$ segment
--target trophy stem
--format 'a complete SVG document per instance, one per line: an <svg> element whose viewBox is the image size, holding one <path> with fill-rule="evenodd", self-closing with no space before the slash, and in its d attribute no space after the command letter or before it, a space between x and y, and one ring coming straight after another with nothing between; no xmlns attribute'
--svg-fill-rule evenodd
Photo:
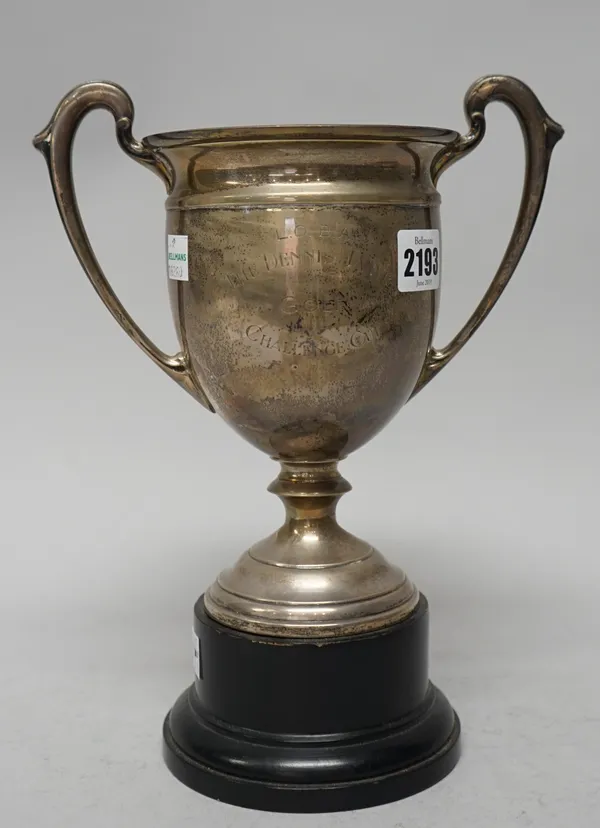
<svg viewBox="0 0 600 828"><path fill-rule="evenodd" d="M229 627L246 632L291 638L300 636L317 638L365 633L396 623L413 611L419 599L419 593L402 570L392 565L372 546L341 528L335 514L338 499L352 488L339 472L336 461L314 462L282 461L280 474L268 489L282 499L286 514L285 522L275 533L251 547L232 568L224 571L206 593L204 600L207 613L215 620Z"/></svg>
<svg viewBox="0 0 600 828"><path fill-rule="evenodd" d="M337 504L341 496L352 489L348 481L339 473L337 461L303 463L282 461L280 474L267 489L281 498L286 512L286 524L291 526L294 522L298 523L325 520L336 521L336 512Z"/></svg>

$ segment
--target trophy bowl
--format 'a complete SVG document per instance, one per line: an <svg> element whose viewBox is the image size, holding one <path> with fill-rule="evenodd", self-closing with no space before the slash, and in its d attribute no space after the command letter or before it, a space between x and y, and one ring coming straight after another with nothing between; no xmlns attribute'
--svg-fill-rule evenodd
<svg viewBox="0 0 600 828"><path fill-rule="evenodd" d="M269 489L283 499L287 519L279 529L241 554L199 598L194 615L194 683L180 697L164 722L164 748L167 765L181 781L200 792L239 805L278 811L329 811L363 807L404 797L437 782L452 769L459 755L459 720L443 694L429 682L427 664L427 602L405 574L368 543L341 529L335 515L337 500L350 488L337 463L369 440L454 357L486 317L507 284L529 239L541 204L552 148L563 133L528 87L512 77L490 76L475 82L464 100L469 132L405 126L302 126L246 127L164 133L138 141L132 136L133 104L122 87L104 82L83 84L64 96L48 126L33 142L45 154L62 222L86 274L117 321L154 362L205 407L220 414L242 437L280 463L281 471ZM166 256L169 297L181 351L172 357L162 352L135 323L113 292L91 249L77 206L71 170L72 139L85 112L98 106L112 111L121 148L161 177L167 187ZM441 350L432 345L440 296L442 252L438 178L447 167L473 150L485 135L485 106L498 99L512 107L524 132L527 165L521 207L507 251L481 303L459 333Z"/></svg>

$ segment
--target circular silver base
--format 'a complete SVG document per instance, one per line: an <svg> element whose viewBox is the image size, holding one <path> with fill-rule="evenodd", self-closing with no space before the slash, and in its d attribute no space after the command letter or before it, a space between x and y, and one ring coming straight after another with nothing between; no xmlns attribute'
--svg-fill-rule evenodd
<svg viewBox="0 0 600 828"><path fill-rule="evenodd" d="M350 484L339 474L336 461L316 463L282 463L282 472L268 489L282 497L286 510L286 521L280 529L245 552L233 567L222 572L203 597L206 611L214 620L237 630L269 636L319 638L365 633L396 623L408 615L417 605L420 594L402 570L389 564L377 550L340 527L334 514L338 498L350 489Z"/></svg>
<svg viewBox="0 0 600 828"><path fill-rule="evenodd" d="M403 571L389 564L380 553L367 544L335 525L325 546L308 533L282 539L283 530L257 544L242 556L234 567L223 572L205 594L205 606L209 615L224 625L244 631L273 636L298 637L321 637L362 633L398 622L413 610L419 600L419 593Z"/></svg>

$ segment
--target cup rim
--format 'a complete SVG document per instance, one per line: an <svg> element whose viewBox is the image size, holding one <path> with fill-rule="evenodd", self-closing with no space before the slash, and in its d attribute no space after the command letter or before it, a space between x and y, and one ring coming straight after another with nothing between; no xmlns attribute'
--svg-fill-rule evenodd
<svg viewBox="0 0 600 828"><path fill-rule="evenodd" d="M361 124L317 125L268 125L246 126L184 130L152 134L144 138L144 143L154 148L174 148L186 145L224 143L257 143L319 141L362 142L417 142L443 145L451 143L459 137L459 133L453 130L430 127L378 124L368 125Z"/></svg>

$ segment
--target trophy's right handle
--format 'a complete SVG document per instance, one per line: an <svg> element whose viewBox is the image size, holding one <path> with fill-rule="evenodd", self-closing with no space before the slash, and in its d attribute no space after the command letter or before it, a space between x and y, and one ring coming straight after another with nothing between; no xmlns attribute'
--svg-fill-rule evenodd
<svg viewBox="0 0 600 828"><path fill-rule="evenodd" d="M72 145L77 130L84 116L90 111L97 108L109 109L115 119L118 144L130 157L157 173L170 191L172 184L172 174L162 158L149 147L132 136L133 104L128 94L118 85L105 82L91 82L76 87L62 99L47 127L34 138L34 146L42 152L47 162L58 210L70 242L87 276L109 311L129 336L158 366L209 410L214 410L190 369L188 355L181 353L170 356L157 347L135 322L125 309L112 289L95 256L83 224L76 199L72 171Z"/></svg>
<svg viewBox="0 0 600 828"><path fill-rule="evenodd" d="M484 297L458 334L442 349L430 348L421 374L413 392L413 397L457 354L484 321L508 283L526 247L537 218L545 189L552 150L564 133L564 129L548 115L531 89L515 78L504 76L489 76L476 81L467 92L465 99L465 112L470 125L469 132L442 150L433 161L431 173L434 186L443 171L456 161L470 153L484 138L486 124L484 111L488 103L498 100L506 103L515 113L522 129L526 152L526 166L524 186L520 207L515 226L502 261Z"/></svg>

